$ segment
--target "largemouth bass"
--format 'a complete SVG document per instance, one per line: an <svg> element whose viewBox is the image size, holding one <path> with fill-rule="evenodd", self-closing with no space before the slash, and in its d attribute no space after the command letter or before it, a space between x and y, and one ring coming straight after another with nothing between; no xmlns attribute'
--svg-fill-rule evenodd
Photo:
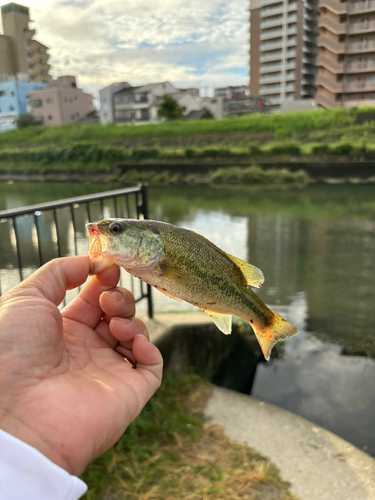
<svg viewBox="0 0 375 500"><path fill-rule="evenodd" d="M88 224L92 272L97 273L114 263L122 267L129 273L157 289L169 297L187 302L204 310L224 334L231 334L232 314L242 318L250 324L258 340L265 358L269 359L272 347L278 341L296 335L299 331L284 318L267 307L249 287L260 287L264 281L263 273L256 267L226 253L204 237L191 231L167 223L149 220L108 219L100 222Z"/></svg>

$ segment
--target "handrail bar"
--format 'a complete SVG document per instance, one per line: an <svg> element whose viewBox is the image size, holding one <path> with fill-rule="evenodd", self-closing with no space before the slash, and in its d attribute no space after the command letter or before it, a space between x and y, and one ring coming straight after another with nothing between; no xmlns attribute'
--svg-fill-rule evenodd
<svg viewBox="0 0 375 500"><path fill-rule="evenodd" d="M79 204L92 201L103 200L111 197L142 192L142 188L140 185L139 187L119 189L91 195L85 195L77 197L69 198L52 202L49 202L12 209L0 211L0 219L5 218L9 218L28 214L32 214L38 211L51 210L64 207L73 204Z"/></svg>

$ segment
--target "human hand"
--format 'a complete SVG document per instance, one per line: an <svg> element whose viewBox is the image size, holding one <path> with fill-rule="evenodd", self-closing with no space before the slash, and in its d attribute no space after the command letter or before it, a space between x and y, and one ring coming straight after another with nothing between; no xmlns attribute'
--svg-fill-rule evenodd
<svg viewBox="0 0 375 500"><path fill-rule="evenodd" d="M72 474L79 475L90 461L102 454L116 442L160 385L162 376L162 358L158 349L150 343L146 326L134 317L135 309L134 298L130 292L116 285L119 278L119 268L113 265L96 276L90 278L77 297L60 312L57 305L61 303L67 290L75 288L86 281L90 268L89 256L55 259L42 267L29 278L5 294L0 300L0 428L36 448L51 460ZM137 363L135 370L115 349Z"/></svg>

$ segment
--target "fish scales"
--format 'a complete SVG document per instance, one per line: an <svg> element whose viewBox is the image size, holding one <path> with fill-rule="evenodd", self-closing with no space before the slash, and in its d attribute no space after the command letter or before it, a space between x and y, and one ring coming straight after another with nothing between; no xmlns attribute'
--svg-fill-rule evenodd
<svg viewBox="0 0 375 500"><path fill-rule="evenodd" d="M232 306L235 315L242 317L254 313L261 316L267 322L267 313L268 309L262 302L257 300L256 294L248 287L241 271L224 252L207 240L185 229L154 221L147 223L151 230L157 231L163 238L166 261L172 268L179 268L195 282L198 289L202 292L197 296L197 289L192 289L186 284L169 279L170 291L177 291L176 296L188 302L194 301L199 304L202 309L225 313L228 309L228 305ZM151 273L146 277L150 277L150 283L155 280L155 276ZM160 279L155 283L160 286Z"/></svg>
<svg viewBox="0 0 375 500"><path fill-rule="evenodd" d="M239 316L250 323L259 342L266 359L268 359L273 345L278 341L289 337L298 333L297 329L284 318L267 307L249 286L260 287L264 280L262 272L254 266L226 253L204 237L189 230L158 221L122 219L108 219L100 222L88 224L90 243L90 255L93 272L99 272L113 262L121 266L131 274L156 288L170 297L190 303L204 310L224 333L231 333L231 315Z"/></svg>

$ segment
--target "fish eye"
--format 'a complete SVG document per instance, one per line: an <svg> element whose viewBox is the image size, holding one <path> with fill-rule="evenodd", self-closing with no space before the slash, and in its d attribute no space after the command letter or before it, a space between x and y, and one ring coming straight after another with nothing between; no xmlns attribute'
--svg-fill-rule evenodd
<svg viewBox="0 0 375 500"><path fill-rule="evenodd" d="M119 223L115 222L111 224L110 223L109 229L111 233L115 235L119 234L123 232L123 228Z"/></svg>

